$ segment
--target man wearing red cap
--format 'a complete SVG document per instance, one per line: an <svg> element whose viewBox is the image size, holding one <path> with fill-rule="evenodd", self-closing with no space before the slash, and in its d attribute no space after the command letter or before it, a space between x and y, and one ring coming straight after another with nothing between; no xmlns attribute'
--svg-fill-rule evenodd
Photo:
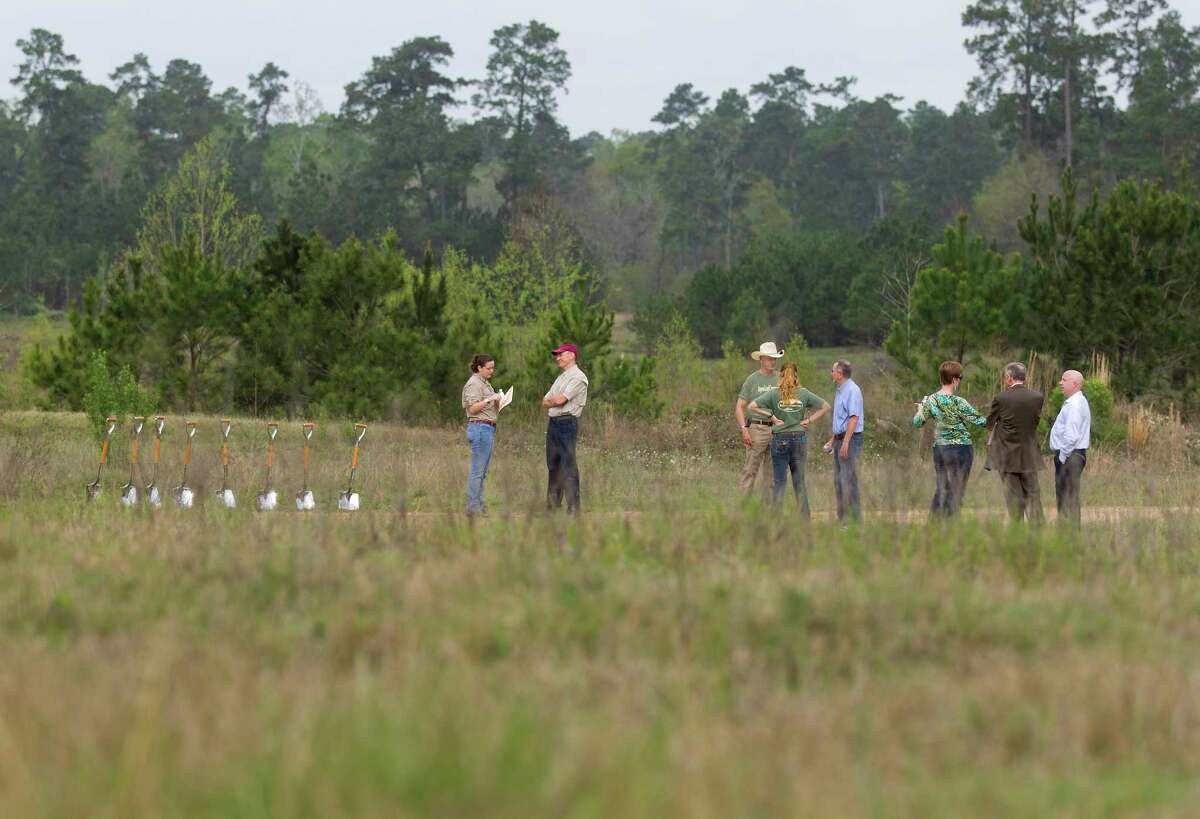
<svg viewBox="0 0 1200 819"><path fill-rule="evenodd" d="M580 487L579 472L576 460L576 445L578 433L578 421L587 399L588 379L576 363L577 346L567 343L551 351L561 372L543 399L542 406L548 410L549 420L547 429L546 450L548 477L547 507L552 510L560 508L565 494L568 512L579 513L580 501Z"/></svg>

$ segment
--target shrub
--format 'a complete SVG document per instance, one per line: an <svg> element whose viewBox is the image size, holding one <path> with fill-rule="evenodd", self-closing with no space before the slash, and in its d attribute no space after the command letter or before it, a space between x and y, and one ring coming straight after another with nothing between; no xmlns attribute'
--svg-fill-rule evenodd
<svg viewBox="0 0 1200 819"><path fill-rule="evenodd" d="M662 414L663 404L657 397L656 361L647 357L635 358L623 355L614 360L602 360L598 368L596 396L598 401L608 404L618 416L649 420L657 419Z"/></svg>
<svg viewBox="0 0 1200 819"><path fill-rule="evenodd" d="M104 435L106 418L111 415L117 417L120 423L124 423L128 418L136 416L151 416L158 404L157 396L138 385L129 366L121 366L113 377L106 351L97 351L91 357L87 377L87 388L83 400L83 407L93 434L99 441Z"/></svg>

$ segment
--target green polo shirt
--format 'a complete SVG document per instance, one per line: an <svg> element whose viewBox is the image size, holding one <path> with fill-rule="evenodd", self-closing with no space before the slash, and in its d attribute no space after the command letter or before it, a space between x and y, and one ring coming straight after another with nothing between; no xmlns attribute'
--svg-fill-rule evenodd
<svg viewBox="0 0 1200 819"><path fill-rule="evenodd" d="M756 370L746 378L739 393L739 397L748 403L769 391L778 387L779 379L778 374L765 375Z"/></svg>
<svg viewBox="0 0 1200 819"><path fill-rule="evenodd" d="M791 400L785 403L780 401L780 393L778 389L771 390L754 399L755 404L762 409L770 411L773 416L783 421L782 425L775 425L772 429L773 433L806 433L806 429L800 423L808 414L809 410L825 407L826 401L803 387L797 389ZM765 417L748 410L748 415L758 418Z"/></svg>

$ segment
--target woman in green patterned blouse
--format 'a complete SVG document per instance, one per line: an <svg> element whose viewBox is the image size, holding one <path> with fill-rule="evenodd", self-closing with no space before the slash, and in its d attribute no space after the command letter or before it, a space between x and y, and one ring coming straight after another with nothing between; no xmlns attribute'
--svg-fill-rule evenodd
<svg viewBox="0 0 1200 819"><path fill-rule="evenodd" d="M973 463L974 450L969 425L981 427L986 426L986 419L966 400L955 394L962 380L963 368L958 361L946 361L939 366L939 377L942 385L939 391L925 397L916 405L917 409L912 421L914 427L921 427L931 419L935 422L933 457L936 485L931 507L931 515L948 517L956 515L960 510Z"/></svg>

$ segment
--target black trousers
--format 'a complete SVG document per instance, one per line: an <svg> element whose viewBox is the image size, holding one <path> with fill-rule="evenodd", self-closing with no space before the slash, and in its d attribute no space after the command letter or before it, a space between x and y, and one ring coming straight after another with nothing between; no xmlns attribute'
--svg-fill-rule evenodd
<svg viewBox="0 0 1200 819"><path fill-rule="evenodd" d="M562 416L548 420L546 444L546 459L548 475L547 508L553 510L561 507L565 495L568 512L578 513L580 506L580 482L579 471L576 459L576 445L578 434L578 419L573 416Z"/></svg>
<svg viewBox="0 0 1200 819"><path fill-rule="evenodd" d="M1061 462L1057 451L1054 456L1056 501L1060 521L1069 521L1077 527L1081 525L1081 478L1087 462L1086 450L1073 450L1065 462Z"/></svg>

